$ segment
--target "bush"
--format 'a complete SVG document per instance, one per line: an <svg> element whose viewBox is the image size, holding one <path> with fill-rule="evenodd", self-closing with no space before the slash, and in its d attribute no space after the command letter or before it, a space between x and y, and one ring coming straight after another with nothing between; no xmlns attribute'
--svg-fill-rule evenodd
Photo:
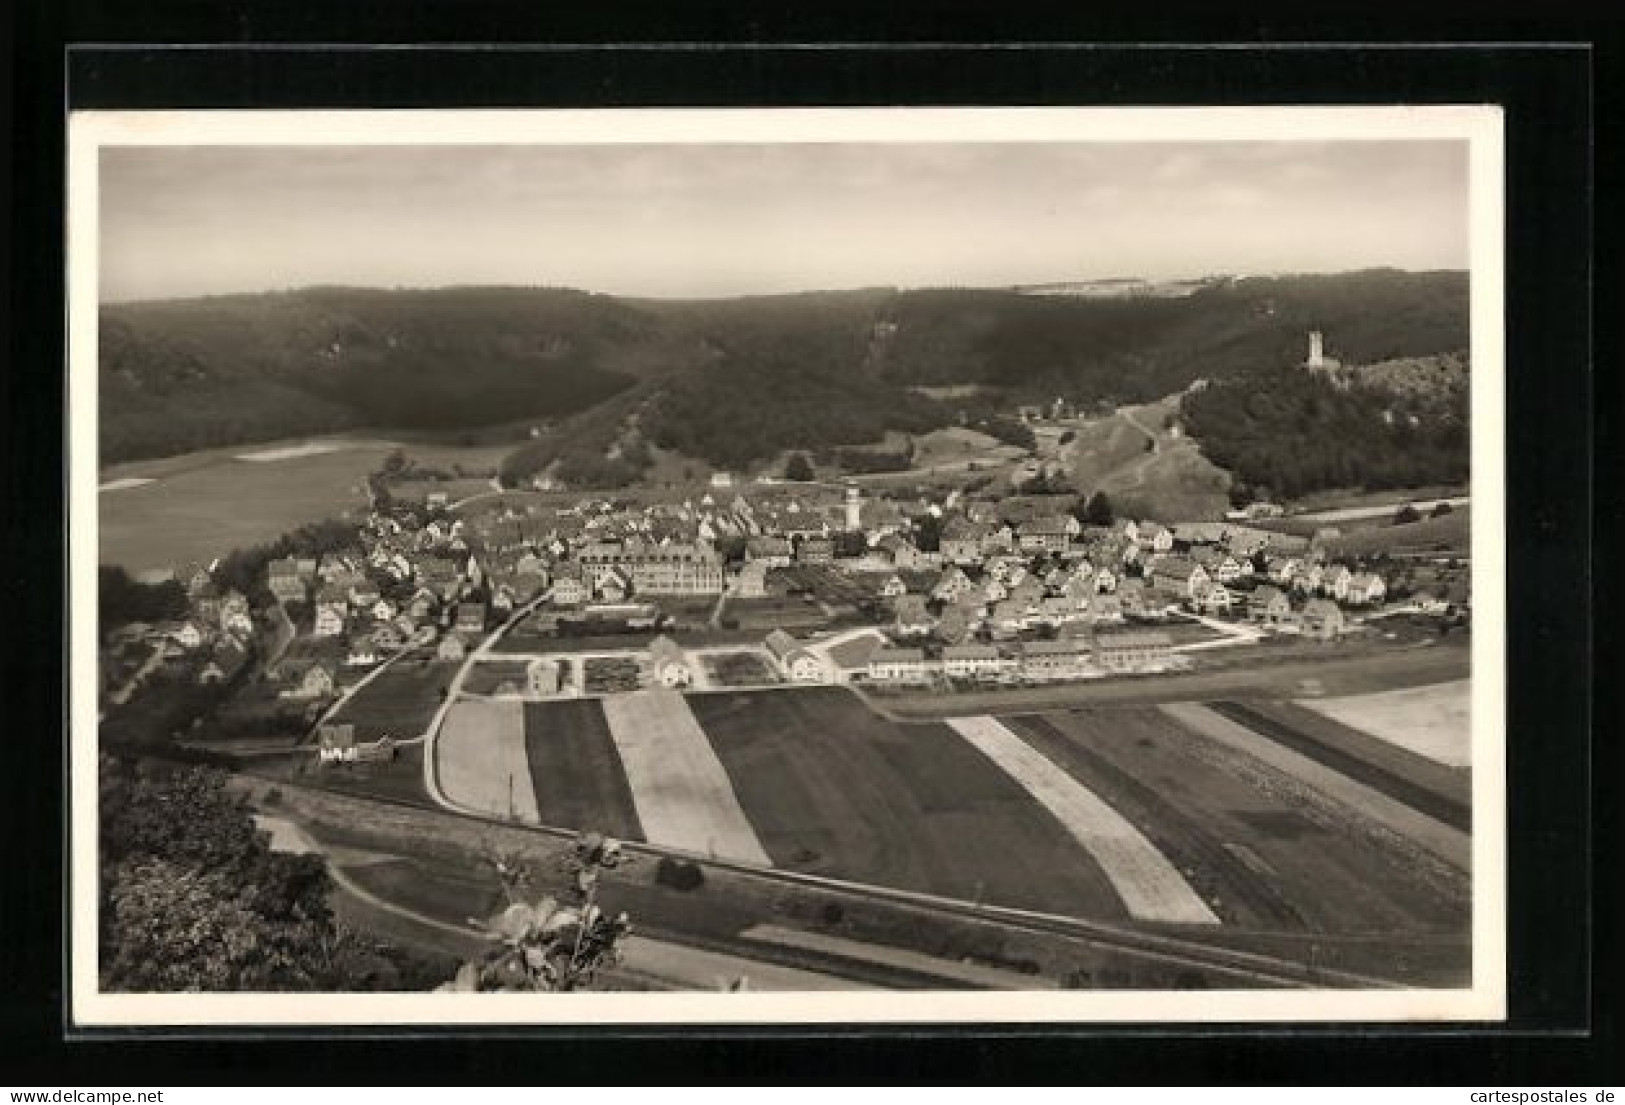
<svg viewBox="0 0 1625 1105"><path fill-rule="evenodd" d="M657 865L656 876L656 883L683 892L693 891L704 885L704 870L697 862L679 860L667 856L660 859Z"/></svg>
<svg viewBox="0 0 1625 1105"><path fill-rule="evenodd" d="M1421 515L1414 505L1406 504L1394 515L1392 524L1397 525L1414 523L1421 519Z"/></svg>

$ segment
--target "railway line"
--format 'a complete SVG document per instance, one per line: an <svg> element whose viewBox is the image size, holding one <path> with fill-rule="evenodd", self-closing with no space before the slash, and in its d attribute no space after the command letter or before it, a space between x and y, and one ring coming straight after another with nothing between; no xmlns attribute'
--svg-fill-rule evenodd
<svg viewBox="0 0 1625 1105"><path fill-rule="evenodd" d="M910 910L946 918L994 925L1013 931L1064 937L1080 941L1096 949L1174 968L1201 972L1219 983L1256 988L1319 989L1330 987L1373 989L1404 988L1405 982L1352 971L1326 968L1260 953L1221 946L1179 934L1131 929L1085 919L980 903L808 874L728 862L643 843L626 842L626 851L653 859L668 857L688 860L762 886L816 890L847 901ZM397 798L340 794L325 789L280 783L286 811L290 795L309 792L326 801L350 807L359 823L364 823L367 808L390 807L430 821L456 822L475 829L501 830L563 843L575 839L576 830L512 823L500 818L465 812L452 813ZM743 941L729 945L732 953L747 957L761 954L760 945Z"/></svg>

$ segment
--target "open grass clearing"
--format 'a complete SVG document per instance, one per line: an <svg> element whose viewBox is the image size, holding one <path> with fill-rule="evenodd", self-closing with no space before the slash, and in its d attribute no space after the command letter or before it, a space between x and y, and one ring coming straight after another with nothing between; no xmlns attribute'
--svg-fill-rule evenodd
<svg viewBox="0 0 1625 1105"><path fill-rule="evenodd" d="M193 562L207 563L236 549L262 544L301 525L366 509L364 480L389 450L383 445L359 446L265 463L238 462L224 455L162 477L120 476L156 480L135 491L99 497L100 562L138 571Z"/></svg>
<svg viewBox="0 0 1625 1105"><path fill-rule="evenodd" d="M682 695L661 687L605 698L601 706L629 784L639 824L650 842L693 853L766 866L772 863L738 801L728 775Z"/></svg>

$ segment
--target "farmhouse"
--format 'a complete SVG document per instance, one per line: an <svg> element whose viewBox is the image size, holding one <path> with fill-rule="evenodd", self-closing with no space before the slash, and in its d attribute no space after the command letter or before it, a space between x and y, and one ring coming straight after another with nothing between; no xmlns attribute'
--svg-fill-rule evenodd
<svg viewBox="0 0 1625 1105"><path fill-rule="evenodd" d="M975 585L961 568L951 567L943 573L933 586L931 594L934 599L944 602L953 602L975 590Z"/></svg>
<svg viewBox="0 0 1625 1105"><path fill-rule="evenodd" d="M538 698L553 697L559 693L561 685L561 668L557 661L545 658L535 658L526 665L526 692L529 697Z"/></svg>
<svg viewBox="0 0 1625 1105"><path fill-rule="evenodd" d="M925 634L931 631L934 621L927 608L924 595L904 595L896 601L894 628L898 634L908 636Z"/></svg>
<svg viewBox="0 0 1625 1105"><path fill-rule="evenodd" d="M882 554L891 565L903 570L918 570L929 566L931 558L906 539L893 533L882 538L875 545L876 550Z"/></svg>
<svg viewBox="0 0 1625 1105"><path fill-rule="evenodd" d="M1072 538L1080 529L1078 521L1068 515L1048 518L1036 519L1021 525L1017 531L1017 547L1025 552L1064 552L1069 548Z"/></svg>
<svg viewBox="0 0 1625 1105"><path fill-rule="evenodd" d="M1199 564L1189 558L1170 556L1157 561L1152 570L1152 582L1154 586L1170 594L1178 596L1181 601L1195 602L1211 581L1208 572Z"/></svg>
<svg viewBox="0 0 1625 1105"><path fill-rule="evenodd" d="M312 627L312 635L316 637L329 637L341 635L345 631L346 619L346 607L344 603L336 603L322 602L317 608Z"/></svg>
<svg viewBox="0 0 1625 1105"><path fill-rule="evenodd" d="M1119 622L1123 620L1124 614L1123 603L1117 593L1099 592L1091 598L1087 611L1089 620L1095 622Z"/></svg>
<svg viewBox="0 0 1625 1105"><path fill-rule="evenodd" d="M1012 637L1030 626L1031 620L1025 605L1011 600L1007 600L994 604L988 617L989 628L996 637Z"/></svg>
<svg viewBox="0 0 1625 1105"><path fill-rule="evenodd" d="M1138 672L1158 670L1167 666L1171 658L1171 639L1168 634L1156 631L1125 631L1096 635L1094 651L1095 664L1103 670L1117 672Z"/></svg>
<svg viewBox="0 0 1625 1105"><path fill-rule="evenodd" d="M930 666L923 651L919 649L897 649L883 648L873 652L868 661L868 675L871 680L886 682L918 683L928 681L931 673Z"/></svg>
<svg viewBox="0 0 1625 1105"><path fill-rule="evenodd" d="M1382 602L1386 595L1386 585L1381 577L1373 573L1356 573L1348 583L1345 599L1351 605L1368 605Z"/></svg>
<svg viewBox="0 0 1625 1105"><path fill-rule="evenodd" d="M1003 656L994 646L974 644L945 647L942 653L943 671L950 677L969 679L998 679L1012 674L1017 669L1017 661L1012 657Z"/></svg>
<svg viewBox="0 0 1625 1105"><path fill-rule="evenodd" d="M765 639L764 644L785 676L793 682L819 683L828 681L828 672L825 663L792 636L783 630L773 630Z"/></svg>
<svg viewBox="0 0 1625 1105"><path fill-rule="evenodd" d="M739 598L763 598L768 594L766 581L768 566L767 562L762 560L749 560L741 568L736 578L735 591Z"/></svg>
<svg viewBox="0 0 1625 1105"><path fill-rule="evenodd" d="M665 687L687 687L693 682L693 670L685 652L671 638L661 635L650 642L647 651L649 668L655 680Z"/></svg>
<svg viewBox="0 0 1625 1105"><path fill-rule="evenodd" d="M1309 600L1302 613L1301 622L1304 635L1315 639L1336 640L1345 630L1345 622L1342 610L1332 601L1321 598Z"/></svg>
<svg viewBox="0 0 1625 1105"><path fill-rule="evenodd" d="M307 596L306 586L298 571L296 562L290 557L271 561L267 564L268 588L280 603L305 602Z"/></svg>
<svg viewBox="0 0 1625 1105"><path fill-rule="evenodd" d="M1091 648L1087 640L1028 641L1019 645L1019 671L1024 678L1038 680L1075 678L1093 672L1090 657Z"/></svg>
<svg viewBox="0 0 1625 1105"><path fill-rule="evenodd" d="M1290 601L1285 593L1273 585L1265 585L1256 589L1248 598L1247 613L1249 620L1271 626L1285 625L1293 620Z"/></svg>
<svg viewBox="0 0 1625 1105"><path fill-rule="evenodd" d="M378 663L378 658L376 647L369 637L362 635L355 635L350 638L345 662L346 666L368 666Z"/></svg>
<svg viewBox="0 0 1625 1105"><path fill-rule="evenodd" d="M437 658L444 661L462 661L466 655L466 647L462 638L453 632L447 632L441 639L436 650Z"/></svg>
<svg viewBox="0 0 1625 1105"><path fill-rule="evenodd" d="M453 630L458 633L479 635L484 632L486 619L486 606L481 603L461 603L457 606Z"/></svg>
<svg viewBox="0 0 1625 1105"><path fill-rule="evenodd" d="M286 697L302 699L311 699L329 696L335 691L334 671L324 662L317 662L309 665L304 671L295 686L283 692Z"/></svg>
<svg viewBox="0 0 1625 1105"><path fill-rule="evenodd" d="M425 587L420 587L412 596L407 605L407 611L415 620L422 621L431 617L439 607L439 598L433 591Z"/></svg>
<svg viewBox="0 0 1625 1105"><path fill-rule="evenodd" d="M351 723L330 723L322 723L318 728L318 754L320 762L325 763L346 762L355 758L355 726Z"/></svg>
<svg viewBox="0 0 1625 1105"><path fill-rule="evenodd" d="M747 540L745 554L748 562L762 562L768 567L788 567L792 562L794 551L789 541L781 536L771 535L752 536Z"/></svg>
<svg viewBox="0 0 1625 1105"><path fill-rule="evenodd" d="M631 591L631 582L619 567L612 566L602 566L593 573L592 594L596 597L610 603L618 603L623 601Z"/></svg>
<svg viewBox="0 0 1625 1105"><path fill-rule="evenodd" d="M961 518L955 518L944 526L939 541L939 545L943 558L955 564L966 566L980 565L986 552L988 539L993 532L993 527Z"/></svg>
<svg viewBox="0 0 1625 1105"><path fill-rule="evenodd" d="M553 603L565 606L578 606L588 601L591 596L589 588L575 572L561 573L554 581L550 596Z"/></svg>
<svg viewBox="0 0 1625 1105"><path fill-rule="evenodd" d="M203 634L200 628L195 622L187 621L179 624L169 632L169 637L187 651L196 649L201 646L203 639Z"/></svg>
<svg viewBox="0 0 1625 1105"><path fill-rule="evenodd" d="M796 561L804 563L830 563L834 558L834 541L828 538L820 536L814 537L810 536L802 539L796 549Z"/></svg>
<svg viewBox="0 0 1625 1105"><path fill-rule="evenodd" d="M1234 600L1234 593L1221 582L1213 582L1201 592L1197 604L1201 611L1208 614L1229 614Z"/></svg>

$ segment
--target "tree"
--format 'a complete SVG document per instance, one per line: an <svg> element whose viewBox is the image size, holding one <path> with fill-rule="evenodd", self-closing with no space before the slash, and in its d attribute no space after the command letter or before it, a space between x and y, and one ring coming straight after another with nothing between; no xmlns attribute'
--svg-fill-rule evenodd
<svg viewBox="0 0 1625 1105"><path fill-rule="evenodd" d="M1413 523L1421 520L1421 514L1413 504L1405 504L1393 517L1392 524L1399 525Z"/></svg>
<svg viewBox="0 0 1625 1105"><path fill-rule="evenodd" d="M1090 496L1084 509L1084 516L1083 520L1089 524L1103 526L1110 525L1114 519L1113 507L1105 492L1097 490L1094 494Z"/></svg>
<svg viewBox="0 0 1625 1105"><path fill-rule="evenodd" d="M464 963L453 980L437 988L449 992L520 991L568 992L589 986L599 971L619 961L622 942L632 929L626 913L607 917L597 901L601 873L619 867L628 860L619 841L591 832L581 834L563 859L571 877L567 894L575 904L565 904L548 894L531 903L525 899L534 875L528 863L514 855L499 855L494 862L510 904L483 925L494 947L481 957Z"/></svg>
<svg viewBox="0 0 1625 1105"><path fill-rule="evenodd" d="M1447 502L1439 502L1432 510L1429 515L1432 519L1447 516L1453 513L1453 508L1451 504Z"/></svg>
<svg viewBox="0 0 1625 1105"><path fill-rule="evenodd" d="M785 478L792 481L807 482L815 479L815 474L812 466L805 453L795 453L790 456L787 462L785 472Z"/></svg>
<svg viewBox="0 0 1625 1105"><path fill-rule="evenodd" d="M915 519L915 544L923 552L932 553L940 551L940 541L944 523L942 518L936 514L927 513Z"/></svg>
<svg viewBox="0 0 1625 1105"><path fill-rule="evenodd" d="M104 632L132 622L149 622L176 619L185 615L188 605L185 589L178 582L170 580L155 584L144 584L134 580L123 567L103 565L98 570L98 617Z"/></svg>
<svg viewBox="0 0 1625 1105"><path fill-rule="evenodd" d="M328 906L329 876L319 856L274 853L252 820L244 800L226 793L223 773L210 769L138 765L103 755L99 765L101 896L100 966L103 989L122 991L362 990L427 988L435 968L336 923Z"/></svg>

